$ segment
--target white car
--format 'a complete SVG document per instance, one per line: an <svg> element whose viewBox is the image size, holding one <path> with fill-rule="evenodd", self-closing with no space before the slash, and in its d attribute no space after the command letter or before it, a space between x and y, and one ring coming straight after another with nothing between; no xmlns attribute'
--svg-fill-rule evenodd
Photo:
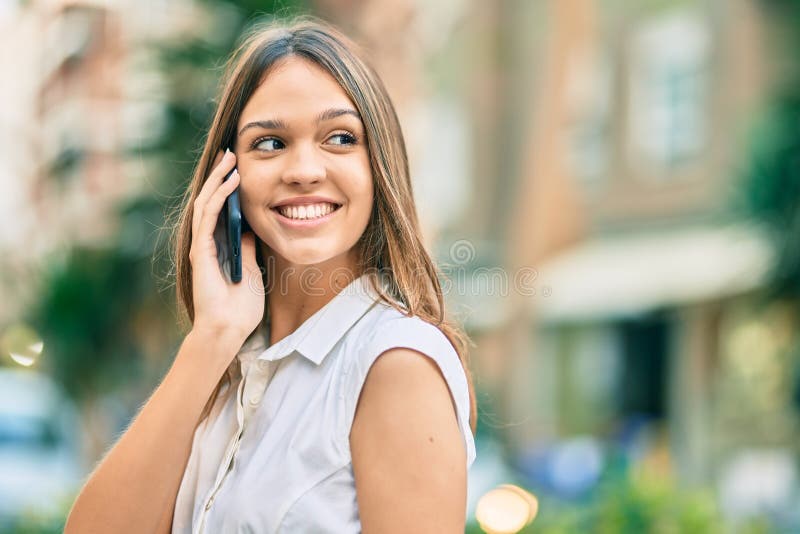
<svg viewBox="0 0 800 534"><path fill-rule="evenodd" d="M77 493L83 473L79 447L79 418L74 406L55 383L46 375L29 369L0 367L0 531L7 531L18 525L43 525L63 524L65 503Z"/></svg>

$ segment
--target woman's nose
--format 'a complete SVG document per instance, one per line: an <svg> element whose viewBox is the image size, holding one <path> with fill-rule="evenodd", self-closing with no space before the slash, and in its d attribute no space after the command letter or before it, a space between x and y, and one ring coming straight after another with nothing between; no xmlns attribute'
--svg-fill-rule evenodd
<svg viewBox="0 0 800 534"><path fill-rule="evenodd" d="M289 184L311 184L319 182L325 179L326 175L326 170L323 159L317 152L316 148L312 146L302 145L296 145L291 152L291 156L287 160L287 165L284 169L282 175L282 182Z"/></svg>

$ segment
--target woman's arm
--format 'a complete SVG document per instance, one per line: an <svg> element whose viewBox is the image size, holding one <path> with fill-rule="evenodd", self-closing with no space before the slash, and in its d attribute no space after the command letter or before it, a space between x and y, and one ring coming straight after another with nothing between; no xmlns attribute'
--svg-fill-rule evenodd
<svg viewBox="0 0 800 534"><path fill-rule="evenodd" d="M193 330L186 337L168 373L129 427L92 473L74 503L67 520L65 533L133 533L156 532L168 507L172 510L191 448L194 430L203 408L227 366L240 347L241 339L237 336L220 335L210 330Z"/></svg>
<svg viewBox="0 0 800 534"><path fill-rule="evenodd" d="M350 441L359 512L364 533L403 533L408 532L446 534L463 533L465 529L467 476L465 447L458 426L455 407L446 382L435 362L421 353L407 348L393 348L382 353L370 368L358 402L350 436Z"/></svg>

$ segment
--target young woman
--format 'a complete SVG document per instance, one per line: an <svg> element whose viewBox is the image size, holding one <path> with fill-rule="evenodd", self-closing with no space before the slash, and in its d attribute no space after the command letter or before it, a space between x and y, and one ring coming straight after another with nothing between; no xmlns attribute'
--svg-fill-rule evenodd
<svg viewBox="0 0 800 534"><path fill-rule="evenodd" d="M297 533L453 533L464 532L467 470L474 459L475 403L465 359L466 336L444 319L443 297L435 266L422 245L401 129L386 89L352 42L331 27L309 18L287 25L256 30L231 59L213 123L189 189L176 234L177 288L192 326L165 378L129 427L87 480L68 517L66 532ZM226 198L238 186L245 220L253 230L242 237L243 281L231 283L219 220Z"/></svg>

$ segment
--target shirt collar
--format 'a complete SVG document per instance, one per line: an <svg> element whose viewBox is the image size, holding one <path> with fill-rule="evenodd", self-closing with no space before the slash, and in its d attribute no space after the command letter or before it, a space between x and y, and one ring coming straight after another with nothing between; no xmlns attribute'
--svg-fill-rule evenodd
<svg viewBox="0 0 800 534"><path fill-rule="evenodd" d="M341 340L349 329L366 313L379 297L371 286L368 275L364 274L352 281L324 306L300 325L295 331L274 345L264 349L256 359L273 361L286 357L296 351L306 358L319 365L337 342ZM262 330L263 348L269 340L269 329L267 324Z"/></svg>

